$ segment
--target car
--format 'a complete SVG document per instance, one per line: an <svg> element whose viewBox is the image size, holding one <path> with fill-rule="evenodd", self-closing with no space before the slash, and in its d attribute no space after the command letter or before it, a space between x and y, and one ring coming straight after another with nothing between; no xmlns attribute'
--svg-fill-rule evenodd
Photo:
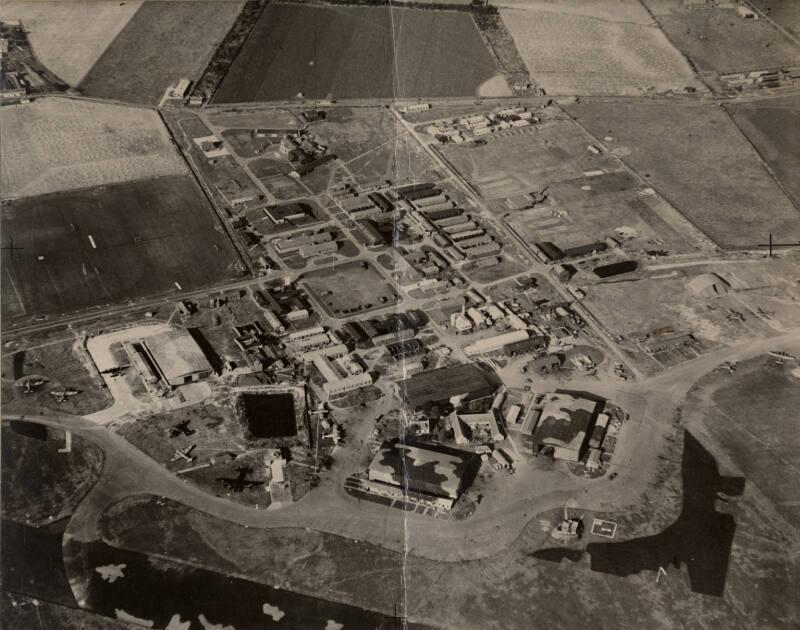
<svg viewBox="0 0 800 630"><path fill-rule="evenodd" d="M616 478L618 474L619 473L614 472L613 474L612 472L610 476L609 474L609 480L612 480Z"/></svg>

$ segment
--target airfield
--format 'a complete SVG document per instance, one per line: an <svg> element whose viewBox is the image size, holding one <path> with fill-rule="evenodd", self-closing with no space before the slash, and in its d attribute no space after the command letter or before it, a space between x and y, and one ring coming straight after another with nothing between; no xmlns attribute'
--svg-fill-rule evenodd
<svg viewBox="0 0 800 630"><path fill-rule="evenodd" d="M80 1L5 4L0 16L19 36L3 58L4 82L0 146L2 215L3 617L22 627L71 627L236 628L272 624L301 628L514 629L532 626L634 628L790 627L800 622L793 586L797 581L797 462L791 446L800 379L800 222L797 139L800 80L796 16L788 2L511 1L499 8L454 0L438 4L187 0L126 2L114 7ZM36 70L35 58L64 84Z"/></svg>

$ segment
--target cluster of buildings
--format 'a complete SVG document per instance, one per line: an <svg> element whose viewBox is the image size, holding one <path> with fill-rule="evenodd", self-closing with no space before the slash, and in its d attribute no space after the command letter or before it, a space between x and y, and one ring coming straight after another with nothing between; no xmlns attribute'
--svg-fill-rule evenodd
<svg viewBox="0 0 800 630"><path fill-rule="evenodd" d="M338 244L331 231L323 230L315 233L302 233L283 238L277 238L272 241L273 248L281 255L289 255L296 254L305 259L320 255L333 254L338 250Z"/></svg>
<svg viewBox="0 0 800 630"><path fill-rule="evenodd" d="M280 142L279 149L292 166L291 176L299 178L308 174L318 167L336 159L335 155L328 152L328 147L320 141L311 133L305 130L299 130L294 133L288 133L283 136Z"/></svg>
<svg viewBox="0 0 800 630"><path fill-rule="evenodd" d="M456 119L439 121L428 127L427 132L441 142L461 143L470 138L479 138L500 131L527 126L540 120L524 107L514 107L500 108L488 114L477 114Z"/></svg>

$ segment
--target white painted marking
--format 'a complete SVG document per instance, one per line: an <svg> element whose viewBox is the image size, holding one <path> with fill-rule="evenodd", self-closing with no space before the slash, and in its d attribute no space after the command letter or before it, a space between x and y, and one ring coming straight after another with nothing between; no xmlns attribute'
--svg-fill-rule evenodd
<svg viewBox="0 0 800 630"><path fill-rule="evenodd" d="M97 250L97 246L94 240L92 235L89 235L88 238L92 247Z"/></svg>
<svg viewBox="0 0 800 630"><path fill-rule="evenodd" d="M178 290L182 290L182 289L181 285L177 282L174 282L174 284Z"/></svg>
<svg viewBox="0 0 800 630"><path fill-rule="evenodd" d="M170 620L169 624L166 626L165 630L189 630L191 626L191 621L182 622L179 614L174 614Z"/></svg>
<svg viewBox="0 0 800 630"><path fill-rule="evenodd" d="M328 619L324 630L342 630L344 627L344 625L333 620Z"/></svg>

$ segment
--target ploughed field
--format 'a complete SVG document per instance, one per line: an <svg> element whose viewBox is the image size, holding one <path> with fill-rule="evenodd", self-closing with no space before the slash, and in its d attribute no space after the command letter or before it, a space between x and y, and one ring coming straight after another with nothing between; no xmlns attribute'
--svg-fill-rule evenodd
<svg viewBox="0 0 800 630"><path fill-rule="evenodd" d="M216 103L225 103L290 99L300 94L308 98L358 98L434 96L474 96L481 84L500 74L469 13L381 7L327 6L272 4L265 9L222 82L213 99Z"/></svg>
<svg viewBox="0 0 800 630"><path fill-rule="evenodd" d="M4 239L14 246L3 250L2 296L4 317L29 316L40 313L61 313L175 291L197 289L234 276L236 257L194 180L187 174L10 201L2 209Z"/></svg>
<svg viewBox="0 0 800 630"><path fill-rule="evenodd" d="M170 145L168 134L157 113L144 109L62 98L42 98L30 103L4 109L0 124L0 194L3 198L30 196L159 176L183 174L187 169L176 149Z"/></svg>

